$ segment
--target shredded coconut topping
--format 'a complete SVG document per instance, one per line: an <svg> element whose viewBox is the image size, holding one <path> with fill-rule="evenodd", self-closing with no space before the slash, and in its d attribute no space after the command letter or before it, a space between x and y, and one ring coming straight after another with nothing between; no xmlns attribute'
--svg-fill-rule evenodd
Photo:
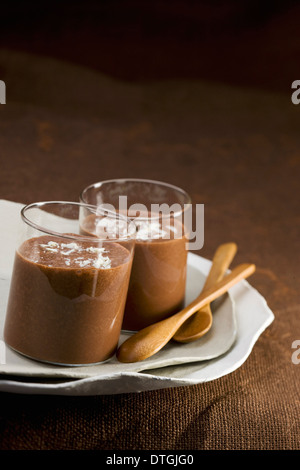
<svg viewBox="0 0 300 470"><path fill-rule="evenodd" d="M65 260L66 267L71 265L71 258L67 257L69 254L74 253L83 254L84 252L96 255L95 257L89 256L91 257L86 258L82 255L72 259L73 263L78 266L82 268L87 267L94 267L100 269L107 269L111 267L111 261L109 257L102 255L106 252L105 248L102 248L90 246L85 248L80 245L76 243L71 243L67 244L63 243L58 243L50 240L47 244L40 244L40 247L44 249L45 252L58 253L66 257ZM66 249L67 247L67 251L62 251Z"/></svg>
<svg viewBox="0 0 300 470"><path fill-rule="evenodd" d="M126 220L115 218L110 218L106 217L98 220L96 227L96 235L101 238L113 238L111 239L119 238L123 238L128 236L128 228Z"/></svg>
<svg viewBox="0 0 300 470"><path fill-rule="evenodd" d="M137 226L137 239L143 240L152 239L156 239L164 237L167 233L166 231L161 228L161 224L158 222L143 221L137 219L135 222Z"/></svg>

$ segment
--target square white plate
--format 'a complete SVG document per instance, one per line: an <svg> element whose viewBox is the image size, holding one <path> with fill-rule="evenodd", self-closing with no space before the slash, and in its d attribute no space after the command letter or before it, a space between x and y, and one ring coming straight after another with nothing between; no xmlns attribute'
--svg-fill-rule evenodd
<svg viewBox="0 0 300 470"><path fill-rule="evenodd" d="M2 335L17 237L20 220L20 209L24 205L2 200L0 204L0 215L3 226L0 237L0 390L18 393L53 394L62 395L96 395L134 392L193 384L216 379L235 370L246 360L259 336L273 320L274 316L263 297L244 280L229 291L229 293L213 303L213 325L210 331L202 338L192 343L184 344L170 343L152 358L133 364L121 364L115 357L103 364L81 367L73 367L53 366L28 359L7 348L3 341ZM212 262L189 252L188 261L187 292L186 303L198 296ZM120 343L126 339L127 334L121 334Z"/></svg>

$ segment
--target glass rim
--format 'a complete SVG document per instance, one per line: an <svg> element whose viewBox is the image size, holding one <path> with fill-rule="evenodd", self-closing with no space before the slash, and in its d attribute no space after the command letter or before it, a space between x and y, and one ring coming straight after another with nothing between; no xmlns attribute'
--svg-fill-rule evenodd
<svg viewBox="0 0 300 470"><path fill-rule="evenodd" d="M41 208L44 206L57 205L67 205L86 208L96 215L101 215L97 206L83 202L63 201L58 201L53 200L49 201L43 201L26 204L20 211L21 219L28 225L36 230L45 234L63 238L70 240L87 241L96 243L97 241L101 242L105 241L106 242L115 243L119 241L126 241L135 240L136 236L136 227L130 219L122 214L112 213L111 217L126 221L127 225L134 227L132 235L128 229L128 236L112 238L102 238L96 235L87 236L78 234L68 234L56 231L42 226L34 222L27 217L25 213L29 210L35 208ZM102 210L102 215L110 216L108 210Z"/></svg>
<svg viewBox="0 0 300 470"><path fill-rule="evenodd" d="M145 183L159 186L163 186L179 193L183 195L187 199L187 203L184 204L181 210L173 213L173 217L175 218L182 214L186 211L191 208L192 204L192 200L190 195L183 189L173 184L157 180L146 179L140 178L118 178L116 179L111 179L105 180L90 184L82 190L79 197L83 204L89 204L84 199L84 194L93 188L97 189L106 184L111 183L123 183L130 182ZM136 217L140 220L148 220L153 217L140 217ZM164 218L164 215L161 216ZM135 219L135 217L132 218Z"/></svg>

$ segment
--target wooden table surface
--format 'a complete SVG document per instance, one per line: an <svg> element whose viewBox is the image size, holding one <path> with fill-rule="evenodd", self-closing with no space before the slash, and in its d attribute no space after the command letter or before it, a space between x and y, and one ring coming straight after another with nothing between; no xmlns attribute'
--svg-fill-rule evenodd
<svg viewBox="0 0 300 470"><path fill-rule="evenodd" d="M144 21L142 29L138 29L139 20L145 18L138 9L122 29L122 7L115 25L109 7L101 18L102 34L96 35L97 13L91 8L79 27L78 13L47 28L32 23L21 41L21 32L10 23L2 35L0 54L0 76L7 84L7 105L0 105L0 198L23 203L46 200L78 200L79 191L90 183L111 178L128 177L156 179L178 185L190 193L194 203L205 203L205 242L198 254L210 260L218 244L235 240L239 249L233 265L246 261L257 264L257 270L249 282L264 296L276 319L259 338L247 360L234 372L211 382L191 386L129 394L83 397L43 396L1 393L0 422L0 449L86 450L171 449L217 450L232 449L299 449L300 437L299 399L300 366L292 362L292 342L300 339L299 256L300 208L300 108L291 102L291 83L298 78L293 54L299 46L295 41L287 51L282 32L288 29L294 34L295 16L290 10L280 11L243 29L235 26L232 12L221 14L224 42L220 30L217 40L210 30L197 35L197 17L201 25L201 11L194 17L192 3L184 22L164 11L161 16L148 6L161 28L155 36ZM82 38L85 30L89 33L85 42L74 43L74 38ZM169 37L164 31L167 18L170 22ZM235 44L230 55L226 46ZM237 4L232 1L232 11L236 13ZM243 44L249 60L242 54ZM190 41L193 54L187 52ZM132 11L136 4L127 2ZM176 29L176 20L183 29ZM140 56L144 46L144 61Z"/></svg>

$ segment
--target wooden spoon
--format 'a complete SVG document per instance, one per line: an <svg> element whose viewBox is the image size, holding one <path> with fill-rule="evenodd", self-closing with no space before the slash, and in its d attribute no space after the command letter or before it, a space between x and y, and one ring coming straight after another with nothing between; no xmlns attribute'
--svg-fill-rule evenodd
<svg viewBox="0 0 300 470"><path fill-rule="evenodd" d="M176 314L168 318L153 324L139 331L122 343L117 352L117 359L121 362L134 362L141 361L157 353L172 338L175 333L186 320L197 311L229 290L234 285L241 280L246 278L252 274L256 268L254 264L241 264L235 268L219 282L212 287L205 289L192 303Z"/></svg>
<svg viewBox="0 0 300 470"><path fill-rule="evenodd" d="M208 332L212 325L213 318L210 304L207 304L186 321L173 336L174 341L186 343L193 341L199 338ZM203 290L211 287L223 278L227 270L237 251L237 245L234 243L225 243L218 247L214 255L211 268L204 285Z"/></svg>

